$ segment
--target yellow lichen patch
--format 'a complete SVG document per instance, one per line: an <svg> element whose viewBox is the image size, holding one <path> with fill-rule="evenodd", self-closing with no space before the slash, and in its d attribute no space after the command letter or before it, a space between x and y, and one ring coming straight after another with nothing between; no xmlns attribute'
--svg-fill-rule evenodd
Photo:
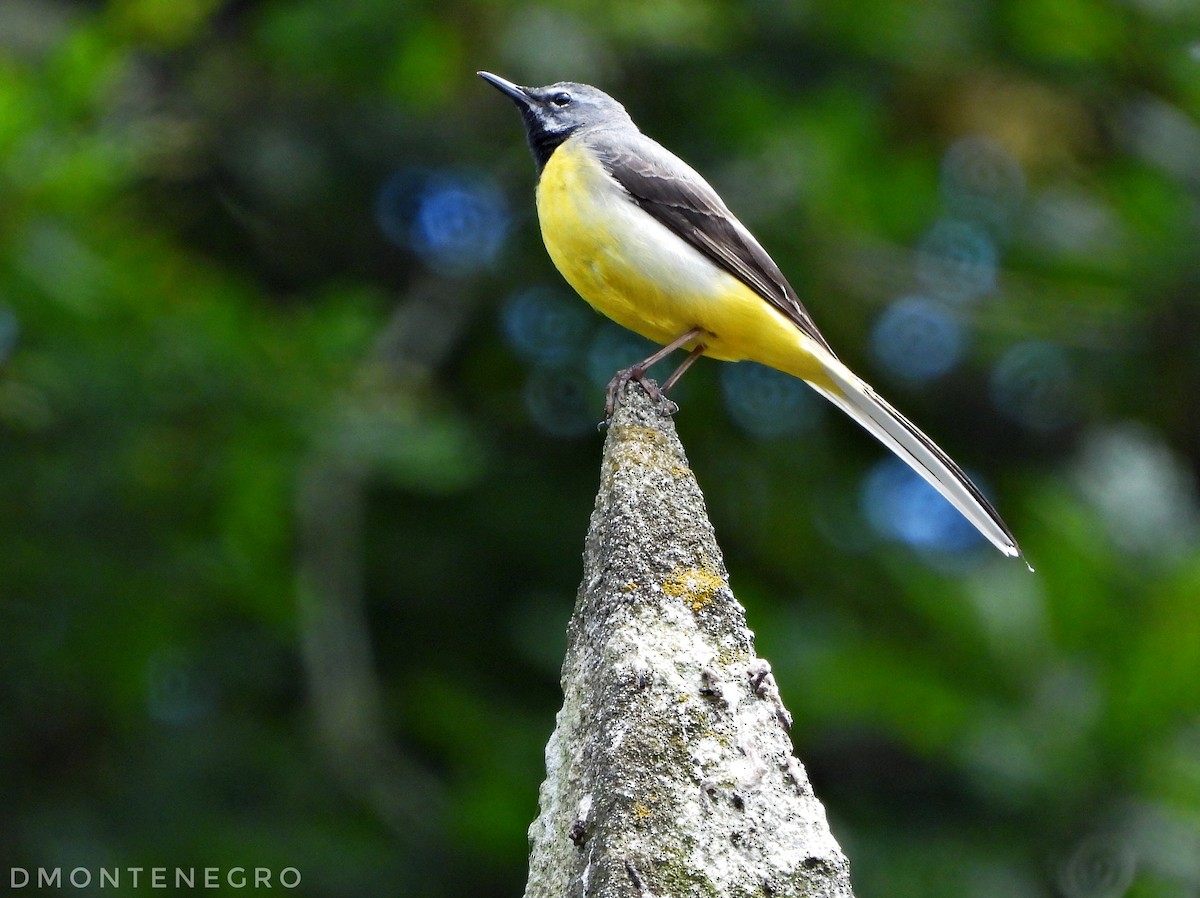
<svg viewBox="0 0 1200 898"><path fill-rule="evenodd" d="M649 426L633 424L627 424L620 427L621 433L630 442L640 441L660 446L666 445L666 438L661 432Z"/></svg>
<svg viewBox="0 0 1200 898"><path fill-rule="evenodd" d="M673 463L659 457L670 448L668 442L662 433L650 427L641 425L622 425L618 430L622 439L615 449L614 459L618 464L636 467L666 467Z"/></svg>
<svg viewBox="0 0 1200 898"><path fill-rule="evenodd" d="M725 586L724 580L714 572L705 568L692 568L688 569L676 569L662 584L663 592L669 596L682 599L693 612L698 612L713 601L718 591Z"/></svg>
<svg viewBox="0 0 1200 898"><path fill-rule="evenodd" d="M640 820L646 819L652 816L652 811L648 806L641 802L636 802L633 806L632 810L635 817Z"/></svg>

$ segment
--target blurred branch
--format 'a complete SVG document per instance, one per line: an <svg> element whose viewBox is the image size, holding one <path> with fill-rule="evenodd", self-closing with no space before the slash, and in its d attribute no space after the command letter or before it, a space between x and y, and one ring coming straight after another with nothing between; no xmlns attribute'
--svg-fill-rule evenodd
<svg viewBox="0 0 1200 898"><path fill-rule="evenodd" d="M322 440L301 475L298 492L298 605L302 649L319 739L336 773L346 786L397 832L411 837L416 829L431 829L440 806L439 791L432 777L398 753L384 720L382 690L374 668L371 640L363 599L363 526L366 486L373 473L369 462L341 457L336 448L347 444L347 440ZM467 321L469 308L462 295L447 291L444 281L433 277L416 286L406 301L399 304L378 337L373 355L363 365L364 376L348 388L353 393L347 400L366 408L388 406L397 384L422 379L451 351ZM345 420L338 409L330 409L330 428Z"/></svg>
<svg viewBox="0 0 1200 898"><path fill-rule="evenodd" d="M468 292L460 288L455 291L445 279L431 276L415 285L404 302L397 306L390 320L381 331L376 341L375 351L376 359L394 380L424 376L443 362L458 343L473 307Z"/></svg>
<svg viewBox="0 0 1200 898"><path fill-rule="evenodd" d="M702 497L670 420L636 388L614 418L605 444L599 493L586 539L584 576L569 629L569 644L562 672L564 703L546 751L548 773L540 793L540 815L529 832L532 846L526 898L693 894L851 897L848 863L828 829L825 813L792 749L787 731L791 724L766 661L757 657L743 609L733 595Z"/></svg>
<svg viewBox="0 0 1200 898"><path fill-rule="evenodd" d="M319 738L340 779L397 832L410 833L417 822L430 823L437 793L431 780L395 751L383 721L381 689L373 668L373 652L362 600L362 555L363 473L343 469L338 464L317 460L302 473L299 498L298 610L304 659Z"/></svg>

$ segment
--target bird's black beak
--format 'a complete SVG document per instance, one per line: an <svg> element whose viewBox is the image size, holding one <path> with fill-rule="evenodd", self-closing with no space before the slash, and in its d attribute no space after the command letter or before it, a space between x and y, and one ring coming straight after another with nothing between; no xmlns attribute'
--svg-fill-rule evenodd
<svg viewBox="0 0 1200 898"><path fill-rule="evenodd" d="M503 78L485 71L478 71L478 75L506 95L521 107L529 107L531 99L524 88Z"/></svg>

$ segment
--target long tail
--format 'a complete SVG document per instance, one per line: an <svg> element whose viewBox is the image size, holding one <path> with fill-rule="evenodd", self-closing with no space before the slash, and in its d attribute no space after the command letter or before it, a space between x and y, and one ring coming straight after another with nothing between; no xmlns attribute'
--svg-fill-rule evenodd
<svg viewBox="0 0 1200 898"><path fill-rule="evenodd" d="M997 512L956 463L927 436L883 399L868 385L832 356L821 354L820 361L834 388L809 381L810 385L876 437L941 493L950 502L994 545L1007 556L1023 557L1014 537Z"/></svg>

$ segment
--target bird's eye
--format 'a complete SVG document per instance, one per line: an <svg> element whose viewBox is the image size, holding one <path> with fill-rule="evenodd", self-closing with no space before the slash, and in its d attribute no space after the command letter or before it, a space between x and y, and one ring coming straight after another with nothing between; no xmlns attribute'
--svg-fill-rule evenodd
<svg viewBox="0 0 1200 898"><path fill-rule="evenodd" d="M556 106L563 107L567 106L572 102L572 98L570 94L564 91L556 94L552 97L552 101Z"/></svg>

